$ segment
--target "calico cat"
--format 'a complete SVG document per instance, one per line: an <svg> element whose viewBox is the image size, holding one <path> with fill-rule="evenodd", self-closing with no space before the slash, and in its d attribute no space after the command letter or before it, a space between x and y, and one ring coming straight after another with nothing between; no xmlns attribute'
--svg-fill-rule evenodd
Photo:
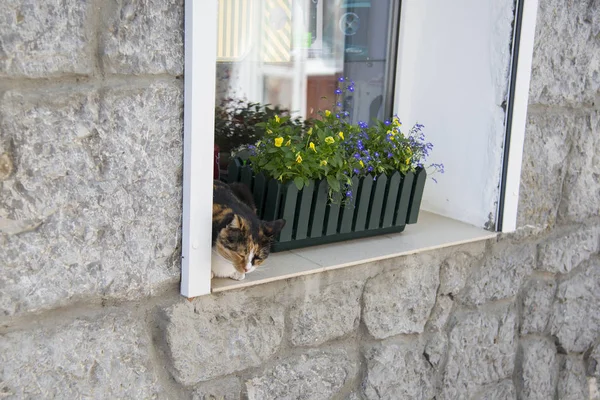
<svg viewBox="0 0 600 400"><path fill-rule="evenodd" d="M285 225L285 221L281 219L273 221L261 221L256 214L256 209L252 195L248 187L240 183L226 184L215 179L213 186L212 248L212 277L226 277L237 280L245 279L245 274L251 272L258 266L263 263L270 253L270 246L273 239Z"/></svg>

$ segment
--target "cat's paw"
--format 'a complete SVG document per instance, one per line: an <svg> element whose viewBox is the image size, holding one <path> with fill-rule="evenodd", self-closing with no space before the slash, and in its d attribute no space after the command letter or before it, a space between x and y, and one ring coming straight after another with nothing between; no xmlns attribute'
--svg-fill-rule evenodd
<svg viewBox="0 0 600 400"><path fill-rule="evenodd" d="M246 274L244 273L240 273L236 271L229 277L232 279L240 281L244 279Z"/></svg>

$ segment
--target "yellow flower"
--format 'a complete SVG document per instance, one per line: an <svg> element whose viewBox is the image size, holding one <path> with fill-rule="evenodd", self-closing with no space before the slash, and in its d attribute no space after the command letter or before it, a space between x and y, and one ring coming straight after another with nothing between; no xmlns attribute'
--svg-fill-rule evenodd
<svg viewBox="0 0 600 400"><path fill-rule="evenodd" d="M303 159L302 158L299 153L298 155L297 153L296 161L297 163L301 163Z"/></svg>
<svg viewBox="0 0 600 400"><path fill-rule="evenodd" d="M321 166L325 166L327 165L327 161L326 160L322 160L320 163Z"/></svg>
<svg viewBox="0 0 600 400"><path fill-rule="evenodd" d="M281 146L283 142L283 137L278 137L274 139L274 143L276 147L281 147Z"/></svg>
<svg viewBox="0 0 600 400"><path fill-rule="evenodd" d="M339 137L343 140L344 140L344 135L342 131L341 130L338 134Z"/></svg>
<svg viewBox="0 0 600 400"><path fill-rule="evenodd" d="M278 179L279 180L282 182L283 180L283 175L280 175Z"/></svg>
<svg viewBox="0 0 600 400"><path fill-rule="evenodd" d="M283 145L285 146L289 146L291 143L291 139L290 139Z"/></svg>
<svg viewBox="0 0 600 400"><path fill-rule="evenodd" d="M385 133L388 135L392 135L393 136L397 133L393 130L389 130Z"/></svg>
<svg viewBox="0 0 600 400"><path fill-rule="evenodd" d="M280 117L278 115L274 115L276 116L274 117L276 122L279 123L280 121Z"/></svg>
<svg viewBox="0 0 600 400"><path fill-rule="evenodd" d="M331 115L331 111L327 110L325 110L325 112L324 112L326 117L329 117Z"/></svg>
<svg viewBox="0 0 600 400"><path fill-rule="evenodd" d="M310 142L309 146L311 150L312 149L315 153L316 151L316 150L315 146L313 142Z"/></svg>
<svg viewBox="0 0 600 400"><path fill-rule="evenodd" d="M394 117L393 120L393 126L396 127L400 127L402 125L397 117Z"/></svg>
<svg viewBox="0 0 600 400"><path fill-rule="evenodd" d="M308 137L309 136L312 135L313 128L311 126L307 132Z"/></svg>
<svg viewBox="0 0 600 400"><path fill-rule="evenodd" d="M413 153L412 151L408 146L406 149L410 157Z"/></svg>
<svg viewBox="0 0 600 400"><path fill-rule="evenodd" d="M361 166L362 167L364 168L364 164L362 160L360 160L359 163Z"/></svg>
<svg viewBox="0 0 600 400"><path fill-rule="evenodd" d="M411 160L410 157L406 159L406 165L409 165Z"/></svg>
<svg viewBox="0 0 600 400"><path fill-rule="evenodd" d="M328 144L330 144L334 143L334 138L331 136L329 136L325 138L325 142Z"/></svg>
<svg viewBox="0 0 600 400"><path fill-rule="evenodd" d="M267 134L272 134L273 133L272 130L268 129L266 130Z"/></svg>

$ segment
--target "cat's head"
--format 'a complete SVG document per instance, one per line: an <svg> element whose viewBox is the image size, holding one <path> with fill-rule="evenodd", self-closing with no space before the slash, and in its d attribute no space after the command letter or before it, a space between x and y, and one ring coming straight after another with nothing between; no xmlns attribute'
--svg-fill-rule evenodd
<svg viewBox="0 0 600 400"><path fill-rule="evenodd" d="M215 245L219 254L233 265L238 272L243 273L247 273L251 272L258 266L262 264L269 255L271 243L275 237L285 225L285 220L281 219L273 221L263 221L256 219L249 220L235 213L231 222L219 232Z"/></svg>

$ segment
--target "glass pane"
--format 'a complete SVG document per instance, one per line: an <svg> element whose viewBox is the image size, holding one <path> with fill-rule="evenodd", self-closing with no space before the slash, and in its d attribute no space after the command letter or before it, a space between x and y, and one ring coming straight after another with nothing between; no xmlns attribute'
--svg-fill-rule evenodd
<svg viewBox="0 0 600 400"><path fill-rule="evenodd" d="M384 85L388 68L386 58L390 33L389 23L391 10L391 1L297 0L219 0L217 85L216 90L216 144L221 148L222 164L227 162L226 152L243 144L255 142L262 134L255 125L274 113L289 112L292 116L305 118L318 117L318 110L331 109L334 103L341 104L352 122L386 118L384 107L386 91ZM341 76L354 81L354 91L338 96L334 94Z"/></svg>

